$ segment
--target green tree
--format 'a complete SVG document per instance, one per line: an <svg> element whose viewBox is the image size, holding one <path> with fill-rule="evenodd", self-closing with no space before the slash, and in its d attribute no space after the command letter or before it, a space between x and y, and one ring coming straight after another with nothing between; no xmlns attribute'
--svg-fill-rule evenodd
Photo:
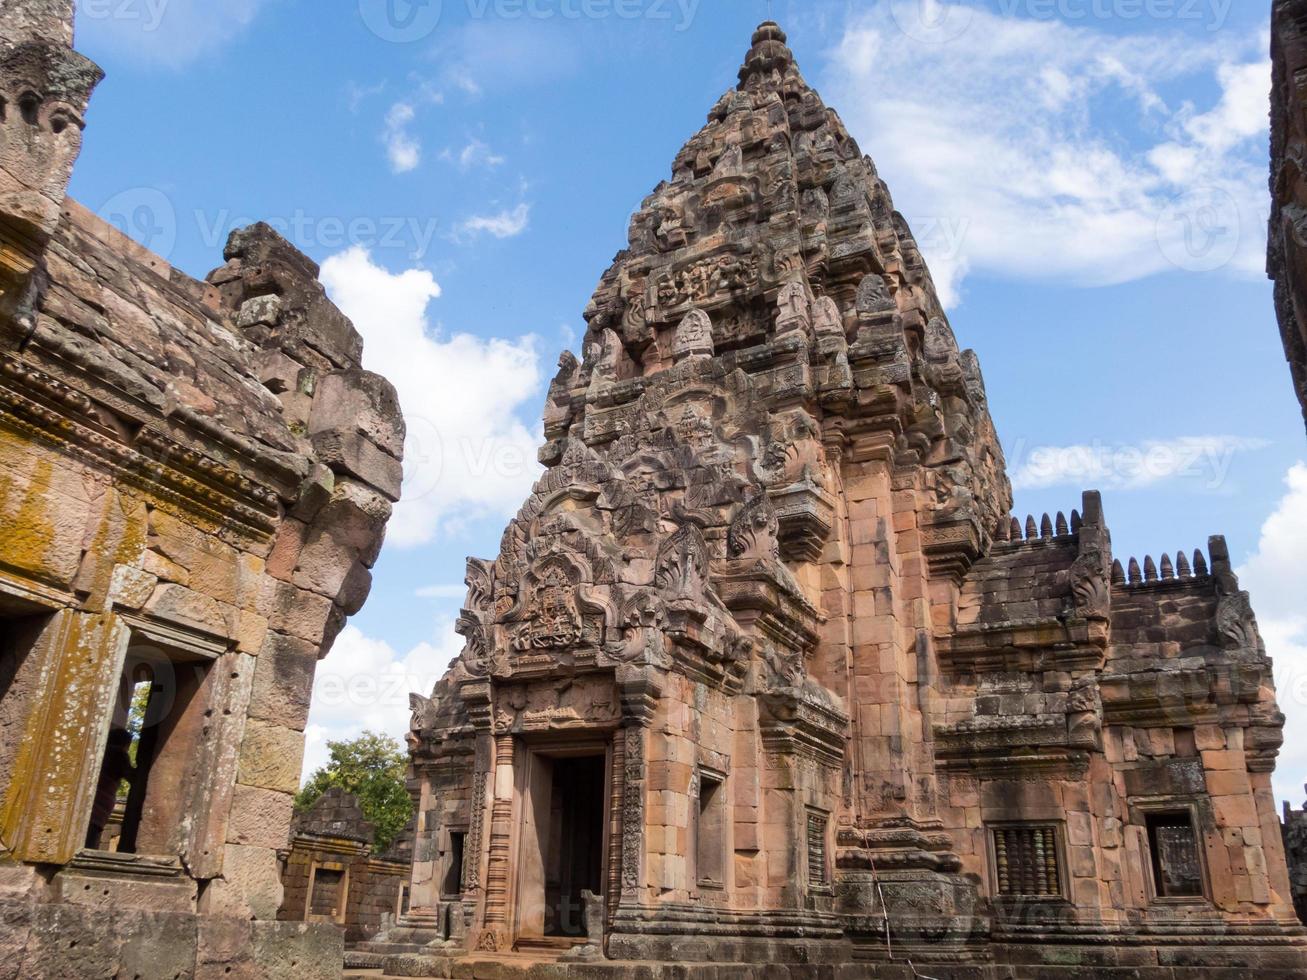
<svg viewBox="0 0 1307 980"><path fill-rule="evenodd" d="M412 818L413 806L406 787L407 754L397 740L388 736L367 731L353 740L328 742L330 762L314 772L296 797L295 806L297 812L305 812L329 789L338 787L355 795L366 818L375 825L375 851L381 853L388 849Z"/></svg>

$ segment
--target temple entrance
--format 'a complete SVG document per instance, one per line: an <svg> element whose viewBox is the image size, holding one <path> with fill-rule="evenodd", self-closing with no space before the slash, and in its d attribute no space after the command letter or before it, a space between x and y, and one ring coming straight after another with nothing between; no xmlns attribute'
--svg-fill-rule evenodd
<svg viewBox="0 0 1307 980"><path fill-rule="evenodd" d="M600 897L605 887L607 755L591 750L531 751L524 802L518 899L518 945L563 945L586 938L584 891Z"/></svg>

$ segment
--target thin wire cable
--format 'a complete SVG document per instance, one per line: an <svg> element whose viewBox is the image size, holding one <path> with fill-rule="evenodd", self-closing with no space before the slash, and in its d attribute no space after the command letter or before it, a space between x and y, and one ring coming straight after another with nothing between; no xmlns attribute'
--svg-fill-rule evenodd
<svg viewBox="0 0 1307 980"><path fill-rule="evenodd" d="M878 901L881 907L888 958L890 962L895 962L891 934L891 926L887 903L884 896L874 858L869 851L868 856L870 863ZM904 960L912 972L915 980L937 980L939 979L919 972L910 957Z"/></svg>

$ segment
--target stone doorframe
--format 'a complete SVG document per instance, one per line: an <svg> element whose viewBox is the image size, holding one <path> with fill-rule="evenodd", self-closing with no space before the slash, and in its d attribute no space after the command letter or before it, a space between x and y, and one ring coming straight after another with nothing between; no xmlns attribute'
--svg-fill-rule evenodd
<svg viewBox="0 0 1307 980"><path fill-rule="evenodd" d="M532 794L534 782L545 767L538 764L540 759L604 758L604 793L601 801L603 834L601 853L604 865L601 878L606 890L612 879L612 843L615 830L611 818L614 790L623 774L615 771L614 740L622 736L610 731L561 735L515 736L515 793L519 802L513 828L514 838L511 893L510 949L523 939L544 938L527 932L534 915L524 908L527 892L525 879L532 856L526 836L534 818Z"/></svg>

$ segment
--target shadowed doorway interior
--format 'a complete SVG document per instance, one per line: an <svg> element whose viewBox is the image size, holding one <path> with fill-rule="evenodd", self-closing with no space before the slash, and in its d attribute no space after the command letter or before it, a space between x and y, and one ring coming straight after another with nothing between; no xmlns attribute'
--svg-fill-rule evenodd
<svg viewBox="0 0 1307 980"><path fill-rule="evenodd" d="M583 891L601 895L604 886L605 760L604 755L550 755L533 752L524 822L521 876L519 945L540 941L568 942L585 938Z"/></svg>

